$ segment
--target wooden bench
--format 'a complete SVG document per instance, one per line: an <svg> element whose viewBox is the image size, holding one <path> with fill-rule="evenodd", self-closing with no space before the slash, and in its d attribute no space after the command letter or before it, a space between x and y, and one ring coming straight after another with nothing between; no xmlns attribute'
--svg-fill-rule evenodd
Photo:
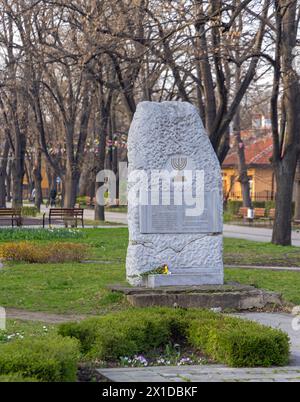
<svg viewBox="0 0 300 402"><path fill-rule="evenodd" d="M49 225L50 227L53 221L54 220L58 221L63 221L66 227L67 227L69 223L75 226L76 228L78 225L78 221L80 221L83 229L84 227L84 209L80 208L52 208L51 210L50 208L48 219ZM43 228L45 228L46 218L46 213L44 213L43 218Z"/></svg>
<svg viewBox="0 0 300 402"><path fill-rule="evenodd" d="M15 208L7 208L3 209L0 209L0 220L10 220L11 222L12 227L14 227L14 224L16 224L16 226L22 226L22 222L21 209Z"/></svg>
<svg viewBox="0 0 300 402"><path fill-rule="evenodd" d="M241 218L247 218L248 210L248 208L246 207L242 207L238 209L240 210L239 211L237 216Z"/></svg>
<svg viewBox="0 0 300 402"><path fill-rule="evenodd" d="M254 219L261 219L265 218L265 212L266 212L265 208L254 208Z"/></svg>
<svg viewBox="0 0 300 402"><path fill-rule="evenodd" d="M273 208L274 209L270 209L269 212L268 216L271 223L272 220L273 222L275 218L275 209Z"/></svg>

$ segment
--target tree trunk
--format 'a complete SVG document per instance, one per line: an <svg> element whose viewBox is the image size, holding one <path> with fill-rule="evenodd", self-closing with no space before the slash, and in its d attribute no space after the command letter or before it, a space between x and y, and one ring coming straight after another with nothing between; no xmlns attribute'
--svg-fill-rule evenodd
<svg viewBox="0 0 300 402"><path fill-rule="evenodd" d="M273 137L273 166L277 185L276 202L276 210L273 230L272 243L283 245L291 245L292 213L292 208L293 188L300 146L299 134L300 130L300 87L298 73L294 70L293 61L293 50L296 45L296 39L299 22L296 2L289 2L285 0L278 0L275 4L277 5L276 12L276 46L274 70L273 91L271 102L271 113ZM279 101L281 106L281 114L284 118L279 129ZM282 100L280 100L279 92L282 81Z"/></svg>
<svg viewBox="0 0 300 402"><path fill-rule="evenodd" d="M13 162L12 167L12 207L14 208L18 208L22 207L23 203L23 185L24 171L24 167L22 167L22 165L21 161L15 159Z"/></svg>
<svg viewBox="0 0 300 402"><path fill-rule="evenodd" d="M35 163L33 171L34 184L35 188L35 205L39 212L40 210L41 205L43 202L42 185L41 164L41 152L38 150L36 150L37 154Z"/></svg>
<svg viewBox="0 0 300 402"><path fill-rule="evenodd" d="M296 176L294 185L295 187L295 210L294 219L296 220L300 220L300 160L298 160L296 172Z"/></svg>
<svg viewBox="0 0 300 402"><path fill-rule="evenodd" d="M97 173L102 171L105 167L106 145L106 139L108 134L108 130L110 118L110 114L113 91L109 91L109 92L105 101L103 88L100 84L99 89L99 96L101 123L99 129L98 159L97 159L95 168ZM105 212L104 205L99 205L96 199L95 206L95 220L104 221L105 219ZM99 182L95 182L95 193L97 199L97 190L105 183Z"/></svg>
<svg viewBox="0 0 300 402"><path fill-rule="evenodd" d="M275 198L276 202L276 208L272 239L272 243L280 245L284 245L288 246L291 245L291 237L292 215L292 201L293 195L294 175L293 173L285 161L283 161L279 166L275 167L275 173L277 186L277 190Z"/></svg>
<svg viewBox="0 0 300 402"><path fill-rule="evenodd" d="M105 164L106 142L106 132L101 130L101 135L99 145L99 149L97 165L96 169L97 169L96 175L105 168ZM94 212L95 214L95 220L98 221L105 221L105 210L104 205L100 205L96 199ZM105 183L103 182L97 182L96 180L95 187L95 194L97 197L97 192L100 187Z"/></svg>
<svg viewBox="0 0 300 402"><path fill-rule="evenodd" d="M235 140L236 144L238 160L238 176L239 174L238 181L240 182L241 188L242 193L243 207L251 208L252 204L251 198L250 191L249 179L247 169L245 157L245 149L244 144L241 137L240 126L240 107L239 107L234 119L233 126Z"/></svg>
<svg viewBox="0 0 300 402"><path fill-rule="evenodd" d="M64 182L64 203L63 201L64 208L74 208L76 201L77 197L80 174L77 172L72 172L67 171Z"/></svg>
<svg viewBox="0 0 300 402"><path fill-rule="evenodd" d="M6 174L3 174L4 171L3 170L1 166L0 171L0 208L6 208Z"/></svg>
<svg viewBox="0 0 300 402"><path fill-rule="evenodd" d="M4 146L4 151L0 161L0 208L6 208L6 201L7 189L6 187L7 173L8 156L9 152L9 143L6 139Z"/></svg>
<svg viewBox="0 0 300 402"><path fill-rule="evenodd" d="M6 198L7 202L11 202L12 197L11 196L11 191L12 173L12 162L10 159L8 162L8 166L6 180L6 194L7 194Z"/></svg>

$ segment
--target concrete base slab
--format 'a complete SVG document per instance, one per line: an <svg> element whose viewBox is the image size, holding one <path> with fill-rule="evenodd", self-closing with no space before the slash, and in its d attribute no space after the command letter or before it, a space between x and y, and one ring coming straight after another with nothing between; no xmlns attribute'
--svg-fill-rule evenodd
<svg viewBox="0 0 300 402"><path fill-rule="evenodd" d="M249 286L244 286L237 284L229 284L225 285L180 286L151 288L141 287L134 288L118 286L111 287L111 290L124 293L129 303L134 306L139 307L162 306L171 307L194 308L217 308L223 310L235 310L240 311L264 308L268 306L282 306L283 303L280 294L259 289Z"/></svg>

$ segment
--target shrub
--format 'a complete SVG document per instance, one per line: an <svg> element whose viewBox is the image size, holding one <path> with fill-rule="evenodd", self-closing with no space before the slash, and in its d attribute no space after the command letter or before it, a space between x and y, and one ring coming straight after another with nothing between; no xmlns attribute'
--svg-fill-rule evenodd
<svg viewBox="0 0 300 402"><path fill-rule="evenodd" d="M23 382L38 382L38 380L36 378L32 377L25 377L21 375L23 374L18 373L14 373L12 374L4 375L0 375L0 383L2 382L6 383L13 382L18 382L16 383Z"/></svg>
<svg viewBox="0 0 300 402"><path fill-rule="evenodd" d="M14 229L7 228L3 229L0 229L0 241L25 240L55 240L72 239L76 239L84 237L86 232L84 230L71 228L67 229L66 228L46 229L31 229L19 228L15 227Z"/></svg>
<svg viewBox="0 0 300 402"><path fill-rule="evenodd" d="M200 322L196 320L190 325L187 335L188 343L207 354L216 361L221 362L233 367L255 367L259 366L268 367L273 365L278 366L282 366L287 364L289 360L289 341L288 336L281 331L266 327L256 323L228 317L223 317L219 320L209 320Z"/></svg>
<svg viewBox="0 0 300 402"><path fill-rule="evenodd" d="M239 211L239 209L243 206L243 202L242 201L238 201L228 200L226 207L226 211L230 214L233 215L237 215Z"/></svg>
<svg viewBox="0 0 300 402"><path fill-rule="evenodd" d="M80 204L82 206L86 206L87 204L87 197L89 200L89 197L85 196L78 196L76 199L76 203Z"/></svg>
<svg viewBox="0 0 300 402"><path fill-rule="evenodd" d="M271 209L275 209L275 201L266 201L265 204L265 206L267 214L268 214Z"/></svg>
<svg viewBox="0 0 300 402"><path fill-rule="evenodd" d="M25 241L23 242L4 243L0 245L0 258L4 260L28 262L29 263L52 263L75 262L80 262L86 257L87 251L87 247L81 244L69 243L60 243L56 242L46 243L38 243Z"/></svg>
<svg viewBox="0 0 300 402"><path fill-rule="evenodd" d="M147 353L172 342L184 342L204 353L215 361L237 367L244 366L248 367L259 366L284 365L288 362L289 354L289 345L288 336L282 332L251 322L214 313L209 311L160 308L143 310L131 310L98 318L93 318L77 323L68 323L60 325L59 332L62 336L76 337L81 342L81 350L87 359L113 360L125 356L133 356L139 353Z"/></svg>
<svg viewBox="0 0 300 402"><path fill-rule="evenodd" d="M266 201L253 201L252 204L253 208L266 208Z"/></svg>
<svg viewBox="0 0 300 402"><path fill-rule="evenodd" d="M235 216L231 213L226 211L223 214L223 221L224 223L228 223L234 220Z"/></svg>
<svg viewBox="0 0 300 402"><path fill-rule="evenodd" d="M176 328L174 311L161 309L154 311L150 309L149 311L141 310L137 310L112 314L98 318L92 318L79 323L67 323L60 326L59 333L64 336L70 336L79 339L81 343L81 351L86 354L86 358L98 358L104 360L116 359L121 356L133 355L137 353L145 353L167 343L169 339L174 337ZM179 314L176 320L179 322Z"/></svg>
<svg viewBox="0 0 300 402"><path fill-rule="evenodd" d="M35 378L38 380L48 382L71 382L76 380L77 368L77 364L80 356L79 351L79 344L75 339L65 338L58 336L54 337L29 338L22 340L18 340L8 343L0 345L0 375L10 375L14 373L26 378Z"/></svg>
<svg viewBox="0 0 300 402"><path fill-rule="evenodd" d="M39 212L37 208L35 207L33 207L23 206L21 210L22 216L32 217L36 217L37 216Z"/></svg>

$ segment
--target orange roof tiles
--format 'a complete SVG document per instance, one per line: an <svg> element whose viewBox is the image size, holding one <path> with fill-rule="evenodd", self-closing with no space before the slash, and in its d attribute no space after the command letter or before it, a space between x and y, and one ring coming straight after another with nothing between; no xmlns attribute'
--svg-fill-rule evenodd
<svg viewBox="0 0 300 402"><path fill-rule="evenodd" d="M270 165L270 159L272 155L273 144L271 136L263 139L259 139L254 142L250 144L245 144L245 157L247 165ZM238 161L237 150L236 152L236 145L228 154L224 162L223 161L223 166L233 166L237 165Z"/></svg>

